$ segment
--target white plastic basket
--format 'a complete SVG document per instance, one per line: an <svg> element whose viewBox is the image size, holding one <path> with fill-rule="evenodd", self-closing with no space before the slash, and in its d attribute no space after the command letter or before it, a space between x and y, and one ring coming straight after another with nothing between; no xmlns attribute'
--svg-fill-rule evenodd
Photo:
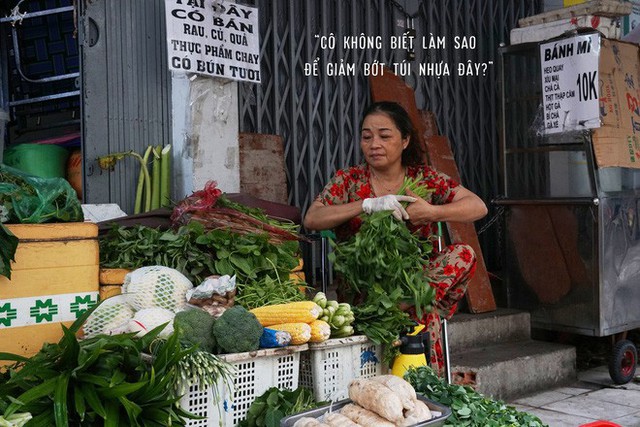
<svg viewBox="0 0 640 427"><path fill-rule="evenodd" d="M274 349L268 349L251 352L222 355L221 357L235 367L234 390L228 390L220 384L202 391L198 385L192 385L180 402L181 407L194 414L205 418L198 420L187 420L186 425L190 427L231 427L235 426L244 419L249 408L255 399L271 387L293 390L298 387L301 351L307 350L308 345L300 345Z"/></svg>
<svg viewBox="0 0 640 427"><path fill-rule="evenodd" d="M302 353L300 363L300 375L299 386L307 387L313 390L315 401L323 401L330 400L335 401L344 399L348 397L348 385L354 378L367 378L383 374L382 353L382 346L375 344L363 335L339 339L330 339L322 343L314 344L309 344L309 350Z"/></svg>

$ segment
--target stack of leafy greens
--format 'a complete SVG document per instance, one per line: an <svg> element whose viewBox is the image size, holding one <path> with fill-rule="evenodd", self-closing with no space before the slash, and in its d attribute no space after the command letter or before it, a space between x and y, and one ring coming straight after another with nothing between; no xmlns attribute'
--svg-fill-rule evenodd
<svg viewBox="0 0 640 427"><path fill-rule="evenodd" d="M413 323L408 314L400 309L400 303L407 303L415 306L417 316L422 317L423 312L429 312L435 295L435 290L429 285L426 271L428 254L433 250L431 241L421 239L410 231L404 223L395 220L390 211L384 211L365 216L360 229L355 235L345 242L331 241L334 251L329 256L333 262L335 271L339 273L351 292L355 295L353 311L355 316L355 328L377 344L386 344L386 349L391 349L390 344L398 338L399 334ZM414 179L406 178L400 195L408 188L420 197L425 198L430 190L418 185L422 177L418 176ZM386 354L385 360L389 360L392 354Z"/></svg>
<svg viewBox="0 0 640 427"><path fill-rule="evenodd" d="M451 408L452 414L446 421L445 427L461 426L476 427L519 427L523 426L532 427L546 427L539 418L526 412L520 412L502 402L489 399L474 390L470 387L453 384L447 384L429 367L410 368L404 378L415 388L416 392L434 401Z"/></svg>
<svg viewBox="0 0 640 427"><path fill-rule="evenodd" d="M300 291L298 283L289 279L290 271L298 265L299 259L298 225L269 218L261 209L250 208L230 200L212 185L182 201L174 210L174 220L181 225L174 230L163 231L143 226L125 227L115 226L104 236L100 238L100 263L103 268L118 268L133 269L150 265L160 265L177 269L196 285L212 274L236 276L238 294L236 301L245 308L252 309L269 303L274 304L303 300L305 296Z"/></svg>
<svg viewBox="0 0 640 427"><path fill-rule="evenodd" d="M165 325L158 326L139 339L134 334L100 335L84 340L78 340L75 335L86 316L85 314L68 329L63 326L64 336L58 344L45 344L40 352L28 359L17 355L0 353L0 360L11 360L18 362L0 376L0 414L7 418L19 411L29 412L33 417L28 426L121 426L148 426L185 425L185 420L194 417L177 405L183 379L195 379L212 383L219 379L229 382L230 366L210 353L204 366L196 347L185 348L180 342L180 335L176 332L166 340L157 339ZM205 367L209 369L206 373L201 371Z"/></svg>

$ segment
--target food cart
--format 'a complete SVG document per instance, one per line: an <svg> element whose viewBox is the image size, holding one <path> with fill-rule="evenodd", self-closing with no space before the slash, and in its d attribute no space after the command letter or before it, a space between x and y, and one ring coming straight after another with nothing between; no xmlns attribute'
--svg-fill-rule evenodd
<svg viewBox="0 0 640 427"><path fill-rule="evenodd" d="M506 299L509 307L530 310L532 327L599 337L612 336L614 344L609 363L609 371L615 383L626 383L633 378L637 361L637 348L626 336L628 331L640 327L640 228L638 214L640 203L640 162L637 131L640 111L634 104L640 87L637 45L603 39L598 33L568 35L549 41L511 46L501 48L502 96L501 162L503 180L502 197L494 202L504 207Z"/></svg>

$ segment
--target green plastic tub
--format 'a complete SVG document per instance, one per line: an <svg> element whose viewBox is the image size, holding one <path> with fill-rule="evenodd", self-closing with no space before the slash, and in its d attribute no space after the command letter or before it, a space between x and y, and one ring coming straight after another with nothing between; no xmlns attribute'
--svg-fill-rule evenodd
<svg viewBox="0 0 640 427"><path fill-rule="evenodd" d="M48 144L20 144L4 150L3 159L3 163L9 166L20 170L29 174L45 178L59 177L64 178L66 170L66 162L70 152L65 148L56 145Z"/></svg>

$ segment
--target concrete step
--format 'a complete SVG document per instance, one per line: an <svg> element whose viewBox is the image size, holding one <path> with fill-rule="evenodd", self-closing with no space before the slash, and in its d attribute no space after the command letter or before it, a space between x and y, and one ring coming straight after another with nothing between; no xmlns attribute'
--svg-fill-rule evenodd
<svg viewBox="0 0 640 427"><path fill-rule="evenodd" d="M470 346L450 354L451 369L453 382L471 385L479 392L494 399L509 400L533 392L551 388L574 381L576 377L576 353L574 347L565 345L526 339L526 340Z"/></svg>
<svg viewBox="0 0 640 427"><path fill-rule="evenodd" d="M510 309L499 308L494 312L478 314L456 313L448 323L448 335L450 352L455 353L479 346L502 343L512 341L522 341L530 338L530 316L528 312Z"/></svg>

